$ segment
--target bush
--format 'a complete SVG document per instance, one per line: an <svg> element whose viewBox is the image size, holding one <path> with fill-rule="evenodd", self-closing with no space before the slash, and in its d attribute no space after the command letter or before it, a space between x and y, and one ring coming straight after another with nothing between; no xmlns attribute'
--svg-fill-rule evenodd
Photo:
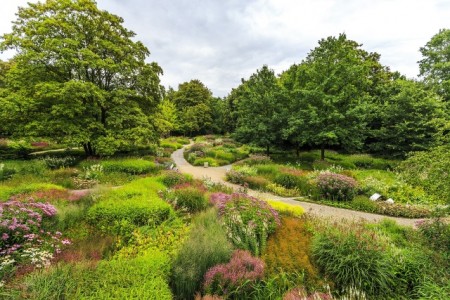
<svg viewBox="0 0 450 300"><path fill-rule="evenodd" d="M177 188L167 193L167 200L173 204L177 209L184 209L191 213L197 212L203 210L208 206L208 202L204 195L205 191L198 188L194 186L189 186L181 188Z"/></svg>
<svg viewBox="0 0 450 300"><path fill-rule="evenodd" d="M217 218L217 213L215 209L211 209L201 213L194 218L190 235L181 248L173 262L171 282L175 296L180 299L193 299L195 292L200 290L204 275L208 269L218 264L229 261L232 251L232 245L227 241L226 233L224 229Z"/></svg>
<svg viewBox="0 0 450 300"><path fill-rule="evenodd" d="M140 159L136 159L128 158L130 159L116 160L105 160L101 162L101 166L102 165L105 172L121 172L128 173L133 175L142 174L153 173L157 171L158 169L154 163L146 160Z"/></svg>
<svg viewBox="0 0 450 300"><path fill-rule="evenodd" d="M336 283L338 288L353 287L364 292L368 295L382 297L387 297L392 293L392 289L395 285L394 283L395 273L392 264L393 262L386 243L380 235L373 231L369 231L359 224L343 224L335 226L323 229L316 234L313 239L312 250L312 255L316 263L324 274L330 276L332 280Z"/></svg>
<svg viewBox="0 0 450 300"><path fill-rule="evenodd" d="M286 215L295 217L299 217L304 214L304 210L302 206L298 205L290 204L284 202L272 200L268 200L267 203L273 208L280 213Z"/></svg>
<svg viewBox="0 0 450 300"><path fill-rule="evenodd" d="M440 218L434 218L430 220L425 220L419 221L416 225L419 231L425 240L425 243L441 253L446 254L449 259L450 257L450 224L446 222Z"/></svg>
<svg viewBox="0 0 450 300"><path fill-rule="evenodd" d="M298 177L294 175L290 174L283 173L278 175L277 175L274 180L275 183L284 187L288 189L293 189L297 187L299 182Z"/></svg>
<svg viewBox="0 0 450 300"><path fill-rule="evenodd" d="M192 182L192 178L189 176L178 172L172 171L167 171L166 173L165 171L161 178L161 182L168 187L172 187L181 184Z"/></svg>
<svg viewBox="0 0 450 300"><path fill-rule="evenodd" d="M268 184L270 184L270 181L267 179L261 176L247 176L243 178L243 181L247 183L249 188L259 190L265 190Z"/></svg>
<svg viewBox="0 0 450 300"><path fill-rule="evenodd" d="M325 172L320 174L317 178L317 186L319 191L323 197L334 200L341 201L351 200L354 196L356 192L357 183L354 179L346 176L329 172Z"/></svg>
<svg viewBox="0 0 450 300"><path fill-rule="evenodd" d="M229 263L216 265L208 270L205 275L204 289L206 293L210 293L216 295L222 295L226 296L231 295L236 298L239 298L239 296L245 294L245 289L251 289L252 284L262 279L264 274L264 263L261 259L253 257L250 252L241 250L235 250Z"/></svg>
<svg viewBox="0 0 450 300"><path fill-rule="evenodd" d="M450 146L445 146L437 147L429 151L414 153L399 165L397 169L400 173L401 178L413 186L421 187L428 193L440 201L440 202L450 204L450 175L448 171L450 168Z"/></svg>
<svg viewBox="0 0 450 300"><path fill-rule="evenodd" d="M105 232L111 232L118 235L124 234L129 235L136 226L151 225L158 225L169 217L172 212L171 206L159 198L157 192L164 187L153 178L144 178L133 182L122 187L111 191L101 196L100 201L92 206L88 212L88 222Z"/></svg>
<svg viewBox="0 0 450 300"><path fill-rule="evenodd" d="M232 183L237 184L244 184L244 175L241 173L235 170L232 169L226 172L226 180Z"/></svg>
<svg viewBox="0 0 450 300"><path fill-rule="evenodd" d="M230 195L216 194L211 194L211 201L219 210L219 214L227 230L228 236L231 240L238 248L250 251L257 257L264 249L269 234L274 232L280 222L279 217L277 212L265 202L244 194L235 194Z"/></svg>

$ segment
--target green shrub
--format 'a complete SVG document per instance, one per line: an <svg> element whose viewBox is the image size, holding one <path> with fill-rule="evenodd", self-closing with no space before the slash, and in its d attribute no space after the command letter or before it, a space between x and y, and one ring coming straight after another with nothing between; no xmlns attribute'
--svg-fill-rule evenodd
<svg viewBox="0 0 450 300"><path fill-rule="evenodd" d="M382 236L372 231L372 232L357 224L342 224L344 225L330 227L323 229L316 234L313 239L312 250L312 255L316 263L324 274L330 276L340 290L346 287L354 287L364 292L369 295L377 297L388 297L392 292L392 287L395 286L394 282L395 274L390 253L387 250L387 246Z"/></svg>
<svg viewBox="0 0 450 300"><path fill-rule="evenodd" d="M232 183L237 184L244 184L244 175L241 173L233 169L226 172L226 180Z"/></svg>
<svg viewBox="0 0 450 300"><path fill-rule="evenodd" d="M242 180L247 183L249 188L259 190L265 190L268 184L270 184L270 181L264 177L260 176L247 176Z"/></svg>
<svg viewBox="0 0 450 300"><path fill-rule="evenodd" d="M317 187L322 196L329 199L340 201L344 201L352 199L356 193L356 189L357 185L356 181L352 178L344 175L327 172L319 174L316 180L317 182Z"/></svg>
<svg viewBox="0 0 450 300"><path fill-rule="evenodd" d="M446 255L450 259L450 223L446 222L440 218L432 218L434 219L420 221L416 224L419 231L425 240L425 243L430 246Z"/></svg>
<svg viewBox="0 0 450 300"><path fill-rule="evenodd" d="M232 253L232 245L228 242L225 230L217 218L217 213L215 209L211 209L201 213L194 218L190 235L181 248L173 263L171 283L175 296L180 299L193 299L195 292L199 291L205 274L208 269L218 264L228 262Z"/></svg>
<svg viewBox="0 0 450 300"><path fill-rule="evenodd" d="M232 162L234 162L236 159L233 153L226 152L222 150L217 150L215 154L215 158L216 158L227 161Z"/></svg>
<svg viewBox="0 0 450 300"><path fill-rule="evenodd" d="M174 151L178 149L182 148L183 145L176 142L171 142L165 141L160 144L160 146L163 148L168 148Z"/></svg>
<svg viewBox="0 0 450 300"><path fill-rule="evenodd" d="M145 299L152 299L156 300L165 299L172 299L172 295L168 283L168 278L170 270L170 258L165 254L156 250L152 250L144 255L131 259L115 259L107 261L101 261L93 275L83 288L83 299L134 299L138 300Z"/></svg>
<svg viewBox="0 0 450 300"><path fill-rule="evenodd" d="M156 172L158 169L155 163L146 160L140 159L136 159L128 158L130 159L114 160L106 160L101 162L101 166L102 165L105 172L122 172L131 174L135 175L138 174L144 174Z"/></svg>
<svg viewBox="0 0 450 300"><path fill-rule="evenodd" d="M95 204L89 209L87 218L90 223L105 232L111 232L120 235L124 229L127 235L131 233L132 229L137 226L148 225L155 225L159 224L165 220L172 214L172 208L157 195L158 190L163 189L163 186L158 182L156 178L143 178L102 195L100 201Z"/></svg>
<svg viewBox="0 0 450 300"><path fill-rule="evenodd" d="M274 180L275 183L284 187L288 189L293 189L297 187L299 182L298 178L299 177L292 174L283 173L278 175L277 175Z"/></svg>
<svg viewBox="0 0 450 300"><path fill-rule="evenodd" d="M412 186L421 187L429 194L433 196L440 202L450 204L450 173L447 171L450 170L450 146L440 146L429 151L413 153L411 156L400 164L397 169L400 173L400 177Z"/></svg>
<svg viewBox="0 0 450 300"><path fill-rule="evenodd" d="M168 171L163 174L161 178L161 182L168 187L173 187L173 186L189 182L192 182L192 178L188 175L173 171Z"/></svg>
<svg viewBox="0 0 450 300"><path fill-rule="evenodd" d="M203 210L208 206L208 201L204 195L205 191L201 190L194 186L189 186L181 188L175 189L167 193L167 199L178 209L183 209L187 211L192 213L197 212Z"/></svg>

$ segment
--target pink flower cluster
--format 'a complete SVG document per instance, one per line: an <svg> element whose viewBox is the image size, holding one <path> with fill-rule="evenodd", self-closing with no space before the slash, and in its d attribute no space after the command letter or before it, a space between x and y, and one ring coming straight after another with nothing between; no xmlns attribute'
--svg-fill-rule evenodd
<svg viewBox="0 0 450 300"><path fill-rule="evenodd" d="M25 249L31 247L38 247L47 246L56 250L60 249L59 248L61 233L52 234L51 232L45 231L42 227L42 222L44 218L51 218L55 216L57 212L56 208L52 205L48 203L32 202L22 202L14 200L0 203L0 231L2 232L0 242L0 255L6 255L13 254L20 249Z"/></svg>
<svg viewBox="0 0 450 300"><path fill-rule="evenodd" d="M255 257L253 257L249 251L241 250L235 250L229 263L225 264L220 264L213 267L206 272L204 284L205 291L215 294L219 294L226 295L249 282L254 282L263 278L265 265L262 259Z"/></svg>

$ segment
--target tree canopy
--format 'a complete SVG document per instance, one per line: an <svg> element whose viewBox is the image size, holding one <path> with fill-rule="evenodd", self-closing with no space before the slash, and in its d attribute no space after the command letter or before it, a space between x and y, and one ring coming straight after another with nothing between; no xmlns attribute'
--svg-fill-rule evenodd
<svg viewBox="0 0 450 300"><path fill-rule="evenodd" d="M443 97L445 101L450 102L450 29L441 29L437 34L433 36L429 42L425 46L420 49L423 59L419 61L420 72L420 76L424 78L425 83L429 84L435 91Z"/></svg>
<svg viewBox="0 0 450 300"><path fill-rule="evenodd" d="M87 154L110 154L133 145L155 141L157 137L152 116L156 111L162 95L159 77L163 70L155 63L146 63L145 59L150 54L148 49L140 42L133 41L135 34L124 27L122 18L99 9L94 0L48 0L20 8L11 33L2 36L0 46L2 50L11 48L17 51L13 65L5 78L7 91L0 94L0 104L8 109L2 110L1 121L9 133L19 136L49 136L65 142L82 144Z"/></svg>
<svg viewBox="0 0 450 300"><path fill-rule="evenodd" d="M367 101L370 96L368 92L371 82L369 78L371 67L374 63L374 56L360 49L360 45L353 41L347 39L346 34L340 34L339 37L329 37L319 41L319 46L312 50L300 65L294 65L282 78L282 83L290 94L290 100L288 124L284 130L284 136L297 145L306 145L317 146L321 148L321 157L323 160L325 147L336 145L346 148L360 149L363 143L366 125L365 114L367 110Z"/></svg>
<svg viewBox="0 0 450 300"><path fill-rule="evenodd" d="M244 80L236 96L238 97L236 101L237 111L237 119L235 135L240 140L244 142L251 142L259 146L265 147L268 154L270 147L281 139L281 132L284 116L283 109L285 106L285 97L281 87L278 82L273 70L270 69L265 65L250 76L249 80Z"/></svg>

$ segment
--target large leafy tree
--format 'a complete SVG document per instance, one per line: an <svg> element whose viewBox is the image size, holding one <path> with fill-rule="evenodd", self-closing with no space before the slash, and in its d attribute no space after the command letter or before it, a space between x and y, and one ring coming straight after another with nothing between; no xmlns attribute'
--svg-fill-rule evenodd
<svg viewBox="0 0 450 300"><path fill-rule="evenodd" d="M236 95L235 103L237 111L237 121L235 134L238 140L245 142L250 142L266 148L267 155L269 153L270 147L281 140L281 130L283 126L285 118L285 114L283 110L286 104L286 98L281 87L278 82L273 70L270 69L265 65L255 73L251 75L248 80L244 80L240 87L236 89Z"/></svg>
<svg viewBox="0 0 450 300"><path fill-rule="evenodd" d="M409 151L416 151L425 150L437 144L440 140L444 139L444 129L446 125L444 104L436 93L425 88L422 83L404 79L398 78L387 85L385 97L378 104L377 111L378 128L372 128L372 141L367 146L370 151L381 154L404 157Z"/></svg>
<svg viewBox="0 0 450 300"><path fill-rule="evenodd" d="M178 120L177 130L182 134L191 136L192 135L210 132L213 120L212 117L212 107L213 99L211 91L199 80L195 79L188 82L185 82L179 85L178 90L169 92L168 96L177 108Z"/></svg>
<svg viewBox="0 0 450 300"><path fill-rule="evenodd" d="M420 76L423 77L425 82L435 89L435 91L443 97L445 101L450 102L450 29L441 29L437 34L433 36L429 42L425 46L419 49L424 59L419 61L420 72Z"/></svg>
<svg viewBox="0 0 450 300"><path fill-rule="evenodd" d="M2 110L0 122L16 135L49 136L68 142L81 144L88 155L99 154L110 154L119 149L125 149L134 145L151 142L157 139L152 117L161 98L161 89L159 77L163 70L155 63L146 64L145 60L150 51L140 42L133 41L135 34L124 27L122 18L99 9L94 0L47 0L19 9L17 20L13 22L13 28L11 33L3 35L1 39L1 50L12 48L17 50L13 66L8 73L6 80L8 92L2 94L1 102Z"/></svg>
<svg viewBox="0 0 450 300"><path fill-rule="evenodd" d="M287 73L281 76L282 83L290 93L289 118L284 130L284 137L299 146L306 145L321 148L321 159L325 159L325 147L336 145L349 150L354 150L362 147L366 130L367 123L366 116L369 106L372 69L377 62L377 56L361 49L359 44L346 38L346 34L341 34L337 37L329 37L319 41L319 46L312 50L301 64L292 66Z"/></svg>

